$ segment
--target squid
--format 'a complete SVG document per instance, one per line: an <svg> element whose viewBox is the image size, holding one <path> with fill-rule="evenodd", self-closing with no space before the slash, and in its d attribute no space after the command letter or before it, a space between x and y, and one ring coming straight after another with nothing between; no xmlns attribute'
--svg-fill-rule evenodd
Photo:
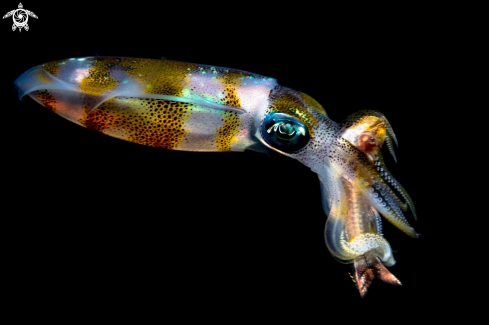
<svg viewBox="0 0 489 325"><path fill-rule="evenodd" d="M27 95L46 108L79 125L113 137L148 146L167 149L193 151L237 151L252 150L264 152L274 151L299 161L317 174L320 182L323 209L327 217L324 235L327 248L334 257L342 262L353 264L354 281L362 298L375 278L394 285L402 284L387 268L396 264L390 244L383 236L381 216L413 239L419 236L404 215L409 208L416 219L414 204L407 192L387 169L380 149L384 144L395 159L394 148L397 144L397 139L387 118L377 110L361 110L340 123L332 121L319 103L304 93L278 85L276 79L240 70L176 61L136 58L95 56L54 61L34 67L20 75L14 82L20 98Z"/></svg>

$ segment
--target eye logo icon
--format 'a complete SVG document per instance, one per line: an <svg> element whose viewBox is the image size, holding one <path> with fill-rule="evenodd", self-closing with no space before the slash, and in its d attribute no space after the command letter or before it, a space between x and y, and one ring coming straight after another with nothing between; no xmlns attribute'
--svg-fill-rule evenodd
<svg viewBox="0 0 489 325"><path fill-rule="evenodd" d="M20 33L23 27L27 32L29 29L29 27L27 23L28 19L29 15L30 16L37 19L38 17L32 12L28 10L23 9L23 5L19 2L18 8L9 12L3 16L3 19L12 16L14 24L12 26L12 31L14 31L18 28Z"/></svg>

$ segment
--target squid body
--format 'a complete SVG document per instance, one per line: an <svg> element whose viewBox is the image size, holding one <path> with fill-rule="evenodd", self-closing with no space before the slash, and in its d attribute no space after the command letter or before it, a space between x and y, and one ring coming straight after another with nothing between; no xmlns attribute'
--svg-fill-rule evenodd
<svg viewBox="0 0 489 325"><path fill-rule="evenodd" d="M397 140L389 123L383 114L374 110L358 111L340 124L330 120L322 106L308 95L279 85L275 79L239 70L174 61L117 57L86 57L55 61L31 68L16 79L14 83L21 99L26 94L48 109L77 124L114 137L149 146L178 150L197 151L243 151L247 149L262 151L272 150L299 161L318 174L322 193L323 209L328 217L325 229L325 240L330 253L340 260L353 263L356 283L361 295L365 295L374 277L398 286L402 283L385 267L395 265L392 249L382 233L382 216L412 238L418 236L403 214L409 207L416 217L412 199L385 167L380 149L384 143L392 155Z"/></svg>

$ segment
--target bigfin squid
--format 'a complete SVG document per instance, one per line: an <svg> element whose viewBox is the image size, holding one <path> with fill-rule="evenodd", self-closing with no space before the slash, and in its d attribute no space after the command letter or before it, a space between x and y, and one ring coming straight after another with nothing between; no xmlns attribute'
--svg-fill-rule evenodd
<svg viewBox="0 0 489 325"><path fill-rule="evenodd" d="M405 190L386 168L380 148L385 144L395 160L394 149L398 141L387 118L377 110L362 110L350 116L341 123L333 122L319 103L304 93L279 85L275 79L244 71L213 66L165 60L97 56L54 61L34 67L20 75L14 83L20 98L27 95L48 109L81 126L130 142L167 149L193 151L243 151L247 149L266 151L271 150L299 161L318 174L322 196L323 208L326 215L325 239L327 247L335 258L353 264L355 281L362 298L366 293L373 279L377 278L394 285L402 284L387 268L395 264L392 250L382 231L382 216L410 237L415 238L419 236L403 214L409 208L416 217L413 201Z"/></svg>

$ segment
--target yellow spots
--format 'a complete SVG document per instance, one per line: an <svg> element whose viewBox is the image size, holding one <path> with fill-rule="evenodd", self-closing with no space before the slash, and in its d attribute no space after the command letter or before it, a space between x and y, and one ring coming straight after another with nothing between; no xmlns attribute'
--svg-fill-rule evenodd
<svg viewBox="0 0 489 325"><path fill-rule="evenodd" d="M110 70L116 67L124 71L136 81L140 83L146 93L167 95L174 96L182 96L182 91L186 85L188 71L194 69L196 65L188 63L173 61L166 61L147 59L117 58L113 57L95 57L87 59L93 66L89 71L90 75L82 80L80 84L81 90L90 95L96 95L100 94L104 91L110 90L118 86L119 81L110 75Z"/></svg>
<svg viewBox="0 0 489 325"><path fill-rule="evenodd" d="M60 68L64 65L66 61L62 60L57 60L59 61L55 61L43 64L42 65L41 67L48 73L54 76L56 76L59 72ZM50 78L47 74L43 73L36 73L35 75L40 83L47 84L51 82Z"/></svg>
<svg viewBox="0 0 489 325"><path fill-rule="evenodd" d="M222 111L223 119L223 123L222 127L217 129L216 134L216 146L219 151L231 151L230 146L238 140L237 135L239 133L241 121L239 116L237 113L228 111ZM223 95L222 102L224 105L236 107L241 107L241 102L237 90L240 85L243 75L242 73L227 73L214 77L222 84L223 90Z"/></svg>
<svg viewBox="0 0 489 325"><path fill-rule="evenodd" d="M287 93L284 93L277 98L271 105L271 112L275 112L287 114L295 117L305 124L307 127L312 137L315 129L314 128L318 123L311 113L304 107L304 103L299 101L296 97L291 95Z"/></svg>
<svg viewBox="0 0 489 325"><path fill-rule="evenodd" d="M223 85L233 85L237 87L241 85L244 78L247 78L247 75L244 73L239 71L233 72L229 72L229 70L226 71L228 72L226 72L221 75L217 77Z"/></svg>
<svg viewBox="0 0 489 325"><path fill-rule="evenodd" d="M43 64L42 67L43 69L52 75L55 76L57 75L61 67L65 64L66 60L56 60L58 61L54 61Z"/></svg>
<svg viewBox="0 0 489 325"><path fill-rule="evenodd" d="M128 59L120 58L118 64L124 67L127 74L131 76L137 81L146 86L145 88L147 93L175 96L182 96L182 92L186 84L188 71L195 69L196 65L190 63L174 61L165 61L146 59Z"/></svg>
<svg viewBox="0 0 489 325"><path fill-rule="evenodd" d="M239 127L241 122L238 113L235 112L225 111L220 112L223 116L223 126L217 129L216 135L217 139L216 142L216 146L219 151L230 151L230 146L238 140L237 135L241 129Z"/></svg>
<svg viewBox="0 0 489 325"><path fill-rule="evenodd" d="M93 66L89 70L89 75L80 81L80 89L87 94L92 95L100 95L102 92L111 90L118 86L119 82L115 78L111 77L110 72L110 68L112 65L110 62L111 60L96 58L98 59L89 59L93 62Z"/></svg>
<svg viewBox="0 0 489 325"><path fill-rule="evenodd" d="M241 107L241 103L237 91L237 89L241 86L242 82L243 74L241 73L226 73L222 75L215 77L222 85L224 93L223 92L224 97L222 99L224 105L236 107Z"/></svg>
<svg viewBox="0 0 489 325"><path fill-rule="evenodd" d="M233 83L229 83L223 82L223 88L225 95L223 99L225 105L236 107L241 107L241 102L239 96L237 92L237 87L240 85Z"/></svg>
<svg viewBox="0 0 489 325"><path fill-rule="evenodd" d="M36 91L36 96L39 101L43 106L47 108L51 111L56 111L56 101L54 97L47 91L49 90L46 90L42 91Z"/></svg>
<svg viewBox="0 0 489 325"><path fill-rule="evenodd" d="M312 109L317 112L325 116L327 116L326 112L322 106L314 99L310 96L304 93L301 93L302 98L306 104L307 105Z"/></svg>
<svg viewBox="0 0 489 325"><path fill-rule="evenodd" d="M178 148L187 132L184 127L184 124L190 117L193 104L180 102L151 99L117 97L108 100L88 115L82 123L85 127L129 141L136 143L154 147L169 149L174 149Z"/></svg>
<svg viewBox="0 0 489 325"><path fill-rule="evenodd" d="M236 91L236 88L228 85L227 84L224 88L225 95L223 99L225 105L236 107L241 107L241 104L240 99Z"/></svg>

